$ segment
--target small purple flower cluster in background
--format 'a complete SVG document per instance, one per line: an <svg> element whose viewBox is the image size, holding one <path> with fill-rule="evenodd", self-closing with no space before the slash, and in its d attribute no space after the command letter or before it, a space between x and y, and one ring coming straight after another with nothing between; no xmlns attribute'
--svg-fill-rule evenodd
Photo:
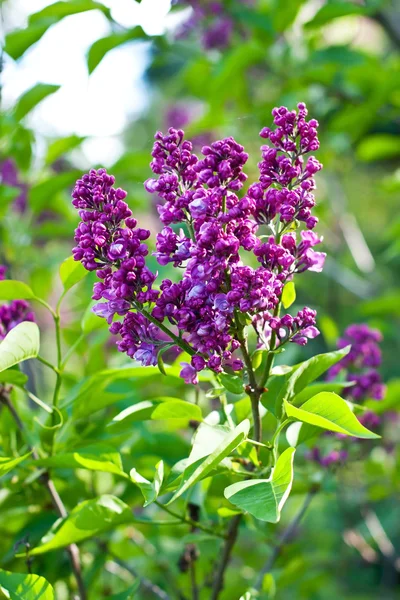
<svg viewBox="0 0 400 600"><path fill-rule="evenodd" d="M243 192L247 176L244 171L248 156L243 147L231 137L203 146L200 159L193 151L192 143L184 138L184 131L170 128L167 134L157 132L152 152L151 168L156 177L145 181L146 190L162 199L157 209L164 227L157 235L155 256L160 265L171 264L179 269L178 281L163 279L158 290L153 287L157 274L150 271L144 262L149 248L143 243L150 235L149 231L138 228L125 201L125 191L113 188L114 178L103 169L86 174L77 183L73 193L73 202L82 220L76 231L73 255L89 270L95 270L101 282L95 284L93 297L97 300L105 299L93 309L111 324L111 331L122 336L118 348L145 365L156 364L158 352L178 339L192 352L191 363L183 363L182 377L189 383L196 383L199 370L209 368L218 373L225 369L239 371L243 368L242 358L236 354L240 347L241 315L257 330L259 347L268 347L268 339L273 337L277 344L292 342L303 345L320 333L315 326L316 312L306 307L295 315L277 315L284 284L301 272L322 270L326 255L313 249L322 241L312 230L319 220L310 213L315 201L312 191L315 187L314 176L322 167L314 157L303 157L319 147L316 120L306 121L307 109L302 102L295 112L282 107L273 111L275 130L263 128L261 135L272 143L273 147L263 146L259 180ZM258 236L260 228L267 228L271 233L266 242ZM123 323L112 322L115 314L124 317ZM306 227L297 239L296 231L303 223ZM174 332L168 343L168 331Z"/></svg>
<svg viewBox="0 0 400 600"><path fill-rule="evenodd" d="M379 345L382 340L382 335L378 330L372 329L365 324L353 324L346 329L344 335L338 341L337 345L339 349L351 345L351 350L342 360L331 368L329 372L329 379L334 379L341 371L346 370L346 379L355 383L352 387L348 388L348 396L357 403L367 399L382 400L383 398L385 389L377 369L381 365L382 359L381 351Z"/></svg>
<svg viewBox="0 0 400 600"><path fill-rule="evenodd" d="M227 48L230 44L233 31L234 22L231 16L227 12L223 3L212 0L175 0L174 5L186 5L192 7L192 13L189 18L180 27L176 35L177 39L182 39L186 38L194 31L201 31L201 40L203 48L207 50Z"/></svg>
<svg viewBox="0 0 400 600"><path fill-rule="evenodd" d="M18 192L12 204L13 207L17 213L24 213L27 207L27 200L28 186L20 180L17 166L15 162L12 158L8 158L0 163L0 183L9 186L16 188Z"/></svg>
<svg viewBox="0 0 400 600"><path fill-rule="evenodd" d="M366 400L383 400L385 393L385 386L377 369L381 365L382 357L379 343L383 340L382 335L378 330L372 329L366 324L352 324L345 331L343 337L339 338L337 345L339 349L351 346L350 352L329 370L327 380L333 380L341 373L345 373L345 380L352 384L344 390L344 394L347 399L361 405ZM327 466L344 461L347 455L345 451L339 452L335 450L324 456L316 446L311 452L309 457L323 466ZM367 410L358 417L360 422L369 429L376 430L380 424L380 417L371 410ZM337 433L336 437L340 439L344 437Z"/></svg>
<svg viewBox="0 0 400 600"><path fill-rule="evenodd" d="M18 324L25 321L35 321L34 314L30 309L29 304L24 300L14 300L8 304L4 304L0 305L0 341L4 339L9 332ZM0 281L5 280L6 267L0 264Z"/></svg>

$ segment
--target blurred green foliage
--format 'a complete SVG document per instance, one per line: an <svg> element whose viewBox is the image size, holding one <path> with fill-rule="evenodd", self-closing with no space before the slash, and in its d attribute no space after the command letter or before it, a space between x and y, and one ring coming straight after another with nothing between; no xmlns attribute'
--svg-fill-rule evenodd
<svg viewBox="0 0 400 600"><path fill-rule="evenodd" d="M347 324L364 320L383 331L383 373L389 388L381 409L397 411L400 400L398 361L400 329L400 220L398 215L400 136L400 22L396 0L339 1L279 0L231 1L223 4L234 24L230 45L222 50L204 50L196 27L186 39L177 39L172 31L150 39L140 27L123 28L101 2L72 0L57 2L30 16L26 28L6 32L4 50L7 60L19 60L52 27L65 17L92 10L101 11L109 21L109 35L94 42L87 55L88 73L92 73L109 51L125 43L134 55L138 43L146 39L152 56L145 75L152 97L146 112L130 123L123 135L124 152L114 165L106 165L126 190L133 213L156 230L156 211L142 184L149 176L151 140L155 130L169 128L171 110L180 111L185 132L196 139L233 135L250 152L249 179L255 178L260 143L259 130L270 123L270 109L283 103L291 108L303 100L320 123L322 173L319 179L317 212L328 258L325 270L316 283L306 274L298 287L293 307L317 307L322 334L306 352L324 352L334 349L336 338ZM194 392L179 379L174 365L165 377L156 369L132 369L110 343L106 325L89 311L93 275L82 277L69 258L77 219L68 199L72 186L82 171L80 146L86 139L74 133L61 139L40 139L28 118L40 102L60 88L56 85L38 83L2 113L0 151L3 180L0 189L0 262L8 266L10 278L28 282L34 294L54 306L62 293L62 345L65 355L72 346L75 350L64 372L59 419L55 425L31 397L50 400L55 374L37 362L24 363L30 400L22 389L26 380L14 375L12 398L33 442L48 450L55 434L57 456L47 459L45 451L38 462L28 455L17 472L1 462L0 568L15 575L0 574L0 591L7 584L11 598L52 598L45 582L23 573L39 573L53 584L57 600L74 598L68 558L61 549L49 554L32 551L57 520L41 478L41 469L48 468L72 517L71 529L80 518L88 527L80 545L89 598L154 599L153 583L168 592L170 598L189 598L191 587L189 574L179 569L185 546L195 542L201 554L196 563L199 582L209 577L222 540L184 524L160 522L169 518L154 504L143 510L142 493L125 475L133 468L150 483L161 459L170 479L172 466L189 455L191 432L187 422L197 414L149 421L141 419L141 410L157 411L160 398L191 399ZM326 472L309 513L280 550L272 571L265 576L260 597L249 591L277 543L277 525L260 523L247 515L225 584L222 600L261 598L323 600L394 600L399 597L400 546L399 507L399 431L395 421L386 423L383 447L366 441L352 450L352 462L335 472ZM223 528L233 506L221 499L230 477L222 472L181 501L181 509L192 503L217 520L216 533ZM303 461L296 468L295 485L282 517L281 533L300 507L310 479L320 482L319 470ZM14 459L29 452L4 406L0 413L1 453ZM45 306L34 305L42 335L41 354L52 363L56 352L53 324ZM17 175L10 183L4 176L4 161L12 159ZM212 404L203 381L199 403L201 408ZM227 394L238 414L244 409L232 388ZM50 545L69 533L64 526L50 534ZM293 348L283 358L294 363L305 357ZM18 210L15 199L22 193L27 196L25 209ZM270 413L264 420L265 431L274 431ZM134 405L137 409L121 419L120 414ZM8 14L12 0L4 0L3 11ZM170 9L177 14L186 7L179 4ZM207 586L201 598L210 598Z"/></svg>

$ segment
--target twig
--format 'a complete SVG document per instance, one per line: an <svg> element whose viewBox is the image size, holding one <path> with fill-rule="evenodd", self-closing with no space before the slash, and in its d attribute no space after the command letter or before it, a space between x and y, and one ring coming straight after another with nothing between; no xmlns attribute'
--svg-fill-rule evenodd
<svg viewBox="0 0 400 600"><path fill-rule="evenodd" d="M261 589L264 576L270 572L275 562L286 543L292 536L295 532L317 491L317 488L312 488L308 493L302 506L291 522L283 532L273 549L272 553L266 562L260 573L256 583L253 589L259 590Z"/></svg>
<svg viewBox="0 0 400 600"><path fill-rule="evenodd" d="M189 569L190 570L190 574L192 593L192 600L199 600L199 591L197 583L196 574L196 563L195 561L191 561Z"/></svg>
<svg viewBox="0 0 400 600"><path fill-rule="evenodd" d="M163 590L157 585L152 583L148 578L140 577L134 568L124 561L118 558L108 547L103 547L106 545L102 544L101 545L103 548L112 558L115 563L124 569L136 578L140 580L140 585L149 592L154 593L152 594L160 600L170 600L170 596Z"/></svg>
<svg viewBox="0 0 400 600"><path fill-rule="evenodd" d="M76 544L67 545L67 551L70 557L71 564L78 588L80 600L86 600L87 596L82 574L79 550ZM50 478L49 474L46 471L41 477L51 497L53 505L60 518L66 518L68 515L67 511L57 490L53 482ZM9 395L3 391L0 396L0 400L9 410L20 432L26 437L25 432L25 428L15 408L10 400ZM37 460L40 458L36 450L32 447L28 440L28 445L32 453L33 458Z"/></svg>
<svg viewBox="0 0 400 600"><path fill-rule="evenodd" d="M242 514L233 517L228 528L227 537L223 550L222 556L216 572L214 578L210 600L217 600L218 597L223 588L225 571L231 558L231 554L237 538Z"/></svg>
<svg viewBox="0 0 400 600"><path fill-rule="evenodd" d="M170 515L174 517L181 522L185 524L191 525L191 527L202 530L204 532L214 536L225 538L225 536L216 530L203 525L203 524L188 517L180 515L165 505L158 501L156 501L153 503ZM153 523L149 521L149 524ZM167 524L173 524L172 522Z"/></svg>

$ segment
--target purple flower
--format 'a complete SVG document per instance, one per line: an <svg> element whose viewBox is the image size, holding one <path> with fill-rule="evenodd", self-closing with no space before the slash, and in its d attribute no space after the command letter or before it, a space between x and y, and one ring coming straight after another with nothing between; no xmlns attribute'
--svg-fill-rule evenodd
<svg viewBox="0 0 400 600"><path fill-rule="evenodd" d="M9 186L16 188L19 192L13 201L12 205L16 212L20 213L24 213L27 207L27 200L28 186L20 180L18 169L15 162L12 158L8 158L0 164L0 183Z"/></svg>
<svg viewBox="0 0 400 600"><path fill-rule="evenodd" d="M0 305L0 341L4 339L9 332L17 325L25 321L35 322L35 317L33 311L31 311L29 304L24 300L14 300L9 303ZM7 269L4 265L0 265L0 281L5 279L5 276Z"/></svg>
<svg viewBox="0 0 400 600"><path fill-rule="evenodd" d="M263 146L259 181L242 190L248 176L243 172L248 156L242 145L230 136L203 146L199 157L194 154L192 143L185 139L183 130L170 128L167 133L156 132L151 165L154 177L145 181L145 190L161 198L157 209L164 227L157 235L154 255L161 266L171 265L180 271L175 281L164 279L157 290L153 288L157 274L152 272L146 264L148 249L145 242L151 233L138 227L125 200L126 192L114 186L114 178L103 169L91 171L77 182L73 195L73 204L78 210L81 222L76 230L74 256L89 270L95 270L98 280L94 287L93 298L100 301L94 312L108 320L112 333L119 335L118 348L143 364L156 364L159 350L173 344L164 331L169 328L173 341L178 334L182 347L190 346L193 356L190 364L183 363L182 376L187 382L197 382L197 373L205 368L218 372L240 371L245 367L239 353L244 324L251 321L257 333L257 347L272 349L287 342L303 345L318 334L315 311L306 307L295 315L276 316L285 283L300 272L322 270L325 254L313 250L323 240L310 230L318 223L311 213L315 202L312 191L315 187L313 176L322 166L313 158L304 155L318 148L317 121L306 121L307 109L302 103L295 112L282 107L273 111L275 130L265 129L261 132L274 146ZM177 233L170 225L180 223L184 228ZM309 229L296 235L302 223ZM116 315L124 318L122 322L114 322ZM270 229L269 235L262 232L266 226ZM257 258L258 268L251 266ZM163 332L156 326L163 323Z"/></svg>
<svg viewBox="0 0 400 600"><path fill-rule="evenodd" d="M198 379L197 370L191 365L187 363L183 362L179 364L181 364L182 368L183 367L180 373L180 377L182 377L187 384L196 384L198 383Z"/></svg>

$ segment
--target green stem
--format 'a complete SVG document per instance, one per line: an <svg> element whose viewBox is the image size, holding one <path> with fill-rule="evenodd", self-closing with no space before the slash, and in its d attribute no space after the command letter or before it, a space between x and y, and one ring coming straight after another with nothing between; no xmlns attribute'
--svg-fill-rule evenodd
<svg viewBox="0 0 400 600"><path fill-rule="evenodd" d="M84 334L81 334L67 352L64 357L61 364L61 370L63 371L66 365L73 353L79 345L84 339L85 338Z"/></svg>
<svg viewBox="0 0 400 600"><path fill-rule="evenodd" d="M237 332L237 337L241 348L244 361L247 369L249 380L250 389L247 393L251 400L254 429L254 437L257 442L261 442L262 438L262 424L259 406L260 397L262 392L260 386L258 386L256 379L247 345L247 341L244 335L244 327L241 325L237 314L235 314L235 320Z"/></svg>
<svg viewBox="0 0 400 600"><path fill-rule="evenodd" d="M159 321L155 318L147 311L141 307L137 307L137 310L151 322L155 325L170 337L175 343L178 346L183 350L192 356L194 356L196 353L187 342L180 338L167 328L163 323Z"/></svg>
<svg viewBox="0 0 400 600"><path fill-rule="evenodd" d="M54 390L52 404L53 408L52 417L52 428L56 425L57 414L59 395L62 383L62 356L61 339L60 316L58 312L53 315L56 332L57 361L56 383ZM54 429L51 435L50 444L50 448L49 452L51 456L53 454L55 437L56 430Z"/></svg>
<svg viewBox="0 0 400 600"><path fill-rule="evenodd" d="M271 441L271 444L273 448L274 465L276 464L278 456L278 451L279 437L281 432L287 424L288 425L291 421L291 419L286 419L282 422L281 422L275 432Z"/></svg>
<svg viewBox="0 0 400 600"><path fill-rule="evenodd" d="M58 371L57 367L52 364L41 356L39 354L36 358L43 364L52 369L57 375Z"/></svg>
<svg viewBox="0 0 400 600"><path fill-rule="evenodd" d="M194 528L199 529L211 535L224 538L224 535L221 534L214 529L209 528L194 520L188 517L179 515L179 514L169 508L158 501L154 501L156 505L167 513L183 523L190 525Z"/></svg>
<svg viewBox="0 0 400 600"><path fill-rule="evenodd" d="M34 300L45 307L52 315L54 319L57 316L55 311L53 309L47 302L42 299L38 297L35 296L31 299Z"/></svg>

